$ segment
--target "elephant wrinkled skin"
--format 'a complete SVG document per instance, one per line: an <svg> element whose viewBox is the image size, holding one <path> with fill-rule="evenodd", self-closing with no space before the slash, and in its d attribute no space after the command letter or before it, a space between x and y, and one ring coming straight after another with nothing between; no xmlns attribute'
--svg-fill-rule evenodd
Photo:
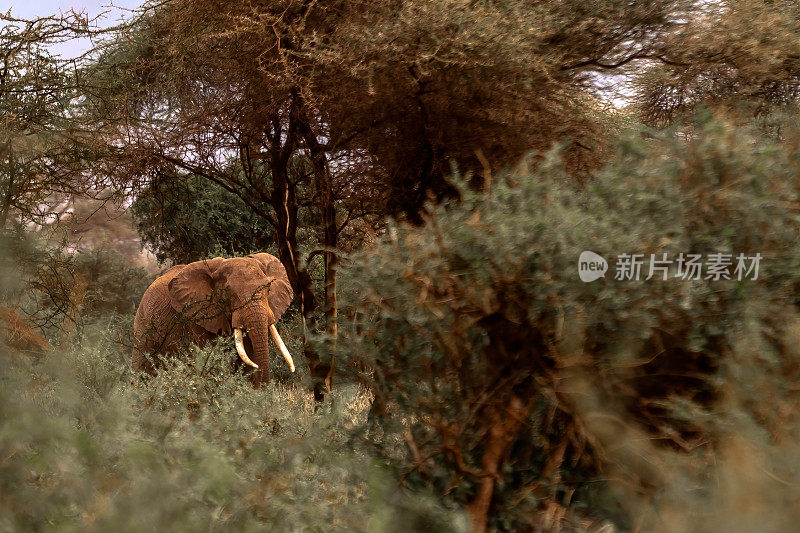
<svg viewBox="0 0 800 533"><path fill-rule="evenodd" d="M274 325L289 306L293 296L285 268L277 258L267 253L259 253L244 257L227 259L219 257L172 267L153 282L143 295L134 322L135 342L132 361L133 370L144 370L152 373L159 355L176 351L192 343L202 346L210 340L221 335L234 335L240 358L253 368L249 378L255 386L269 383L269 360L268 341L270 333L293 372L294 364Z"/></svg>

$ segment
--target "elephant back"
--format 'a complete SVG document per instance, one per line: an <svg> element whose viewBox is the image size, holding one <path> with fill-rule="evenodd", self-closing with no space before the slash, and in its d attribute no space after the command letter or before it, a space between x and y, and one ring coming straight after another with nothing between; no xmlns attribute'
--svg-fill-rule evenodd
<svg viewBox="0 0 800 533"><path fill-rule="evenodd" d="M134 324L135 334L137 329L136 324L149 317L154 315L157 308L163 307L164 303L169 304L169 294L168 290L169 284L187 265L181 264L171 267L152 282L143 295L137 310Z"/></svg>
<svg viewBox="0 0 800 533"><path fill-rule="evenodd" d="M145 354L151 351L159 342L154 332L161 330L164 324L174 316L170 303L168 286L170 281L180 273L186 266L181 264L171 267L155 280L147 289L143 295L137 310L134 321L134 346L132 364L134 370L144 370L146 365Z"/></svg>

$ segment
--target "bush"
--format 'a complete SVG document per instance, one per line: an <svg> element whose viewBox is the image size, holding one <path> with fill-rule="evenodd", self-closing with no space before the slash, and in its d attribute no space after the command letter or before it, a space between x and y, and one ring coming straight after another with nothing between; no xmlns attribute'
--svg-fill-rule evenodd
<svg viewBox="0 0 800 533"><path fill-rule="evenodd" d="M153 277L142 267L132 266L130 260L113 248L99 247L69 252L67 242L57 240L57 230L53 228L45 229L37 234L18 229L0 234L0 249L7 253L0 268L8 277L0 290L0 302L5 306L18 310L21 315L40 330L51 340L60 343L71 340L85 325L99 321L123 330L131 327L136 306Z"/></svg>
<svg viewBox="0 0 800 533"><path fill-rule="evenodd" d="M265 219L256 214L241 198L202 178L188 178L184 181L157 183L137 197L131 207L131 212L142 242L153 250L159 262L187 263L211 255L242 255L274 248L274 232Z"/></svg>
<svg viewBox="0 0 800 533"><path fill-rule="evenodd" d="M389 473L371 458L347 445L349 428L360 421L367 402L362 390L339 391L335 407L329 404L315 411L310 393L278 385L255 391L241 375L231 371L230 349L214 347L171 360L169 367L147 382L132 381L109 338L73 351L50 353L37 363L12 363L3 354L0 399L0 530L121 530L129 531L174 530L253 530L265 528L289 531L324 530L394 531L399 520L435 531L458 529L459 517L423 497L400 493Z"/></svg>
<svg viewBox="0 0 800 533"><path fill-rule="evenodd" d="M142 295L154 278L143 267L131 266L130 260L114 249L100 247L79 251L74 255L73 270L77 282L85 286L85 294L81 296L82 314L89 319L115 314L120 315L133 315Z"/></svg>
<svg viewBox="0 0 800 533"><path fill-rule="evenodd" d="M352 447L349 436L353 427L363 423L369 399L362 388L350 387L336 391L330 403L316 407L309 391L276 384L256 391L235 367L235 351L227 342L171 358L159 375L147 380L131 374L125 362L125 347L119 343L117 320L130 320L130 314L119 315L88 304L81 319L83 326L74 342L33 357L0 346L0 531L69 530L73 531L242 530L320 531L324 530L395 531L400 523L431 531L465 530L465 519L425 495L399 492L390 471L363 450ZM130 288L124 272L103 272L90 283L86 301L113 303L124 287L106 294L117 281ZM0 290L5 294L14 294L23 280L16 273L30 270L4 256L0 264Z"/></svg>
<svg viewBox="0 0 800 533"><path fill-rule="evenodd" d="M354 256L342 276L343 313L338 355L376 397L366 440L393 463L407 487L427 487L466 507L477 531L486 525L501 530L549 528L558 522L582 529L611 521L621 528L686 530L708 523L710 530L758 526L780 530L798 518L798 470L781 467L800 462L796 445L798 394L793 384L800 377L797 353L800 283L800 154L745 128L734 128L700 115L693 135L634 131L620 143L618 158L582 190L565 178L560 150L553 150L533 173L510 173L497 180L489 195L474 194L456 178L462 197L458 205L432 207L425 227L397 225L376 249ZM702 280L659 279L631 281L613 279L617 254L704 254L719 253L762 255L759 279ZM578 279L578 257L588 249L611 261L606 278L587 284ZM735 505L746 497L753 505Z"/></svg>

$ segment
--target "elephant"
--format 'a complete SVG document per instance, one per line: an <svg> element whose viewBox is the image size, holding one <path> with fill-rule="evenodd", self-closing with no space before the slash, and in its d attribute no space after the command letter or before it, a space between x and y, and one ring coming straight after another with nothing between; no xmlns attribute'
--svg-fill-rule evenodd
<svg viewBox="0 0 800 533"><path fill-rule="evenodd" d="M221 335L233 335L237 352L242 361L252 369L249 378L254 387L267 384L270 377L268 341L270 334L291 370L295 371L294 362L275 326L292 301L293 294L284 265L275 257L267 253L256 253L246 257L226 258L219 257L171 267L153 282L144 293L134 319L134 346L131 364L134 370L153 373L161 355L175 352L191 343L201 346Z"/></svg>

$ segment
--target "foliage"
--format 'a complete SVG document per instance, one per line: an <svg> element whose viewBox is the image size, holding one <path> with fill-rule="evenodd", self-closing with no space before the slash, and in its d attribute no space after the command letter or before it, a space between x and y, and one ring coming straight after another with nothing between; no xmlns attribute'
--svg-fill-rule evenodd
<svg viewBox="0 0 800 533"><path fill-rule="evenodd" d="M94 248L77 252L73 257L73 270L76 282L85 285L85 293L82 297L82 314L90 319L110 314L127 315L133 314L141 296L153 278L141 267L131 266L130 261L119 252L110 248Z"/></svg>
<svg viewBox="0 0 800 533"><path fill-rule="evenodd" d="M50 47L66 41L78 35L89 36L95 33L89 26L90 21L74 13L26 21L13 18L9 13L0 13L0 135L0 230L4 230L10 222L25 223L47 223L65 195L74 192L88 194L94 179L73 166L70 170L63 164L66 159L79 159L86 154L82 151L95 135L84 135L73 104L79 93L82 81L78 74L78 60L65 60L52 53ZM90 131L96 131L96 124L89 124Z"/></svg>
<svg viewBox="0 0 800 533"><path fill-rule="evenodd" d="M765 0L724 0L712 2L698 2L699 9L662 42L665 61L640 70L634 81L635 102L643 118L652 124L665 125L684 116L689 116L701 104L735 111L746 116L763 115L797 103L800 86L800 8L796 2Z"/></svg>
<svg viewBox="0 0 800 533"><path fill-rule="evenodd" d="M178 182L163 181L155 184L138 196L131 206L131 213L143 243L154 251L159 262L188 263L207 256L244 254L274 249L274 233L272 227L248 207L239 197L200 177Z"/></svg>
<svg viewBox="0 0 800 533"><path fill-rule="evenodd" d="M501 530L538 529L561 517L576 528L611 520L619 527L682 531L703 522L712 530L751 525L779 530L797 518L796 489L800 473L783 465L796 459L798 396L792 385L800 376L795 365L800 281L799 153L768 141L753 129L732 127L699 115L695 136L686 140L672 132L633 131L620 143L618 158L583 189L575 188L564 174L560 151L553 151L534 172L505 174L485 196L473 193L457 179L461 204L435 208L424 227L395 226L380 245L353 257L343 275L343 316L337 352L375 396L372 428L364 438L393 461L407 486L432 488L448 499L466 506L477 531L488 525ZM763 256L758 280L662 280L659 274L647 282L647 260L640 281L613 280L617 254L702 254L717 252ZM588 249L611 261L605 279L585 284L577 276L578 257ZM739 472L768 493L760 493L743 478L732 485L717 484L716 478L736 478ZM743 499L758 502L747 508L734 505ZM781 478L779 491L770 473Z"/></svg>
<svg viewBox="0 0 800 533"><path fill-rule="evenodd" d="M0 298L4 304L18 309L49 337L60 342L66 342L85 324L103 318L130 323L141 296L153 278L144 268L131 265L130 260L113 248L99 247L67 252L66 241L58 239L58 231L31 234L18 230L3 232L0 244L6 251L5 266L15 283L6 287Z"/></svg>
<svg viewBox="0 0 800 533"><path fill-rule="evenodd" d="M63 72L61 63L49 54L46 45L58 40L64 34L51 23L14 24L3 21L0 31L0 54L4 58L0 80L0 161L0 229L4 229L10 216L21 216L28 220L36 215L55 184L42 179L41 168L46 157L52 130L64 127L61 119L69 98L67 77Z"/></svg>
<svg viewBox="0 0 800 533"><path fill-rule="evenodd" d="M102 334L93 343L85 336L81 347L47 354L37 361L15 361L3 350L0 396L0 508L0 530L56 529L102 531L121 528L127 531L166 530L312 530L395 531L398 521L431 531L465 530L463 519L420 494L400 493L390 475L368 456L348 447L348 429L361 421L368 401L363 392L352 388L338 392L334 403L317 410L307 392L277 385L255 391L241 374L232 371L232 347L214 347L176 359L155 378L143 383L126 371L122 356L112 338Z"/></svg>
<svg viewBox="0 0 800 533"><path fill-rule="evenodd" d="M98 60L88 73L103 90L91 92L92 110L110 122L109 143L125 137L124 150L109 155L107 174L129 184L166 176L179 177L184 170L222 184L239 194L281 207L281 196L269 198L279 183L265 184L263 168L270 167L274 180L296 153L308 153L313 167L290 176L295 183L310 179L318 192L311 200L320 207L331 200L360 218L379 208L415 215L430 192L441 196L449 190L443 178L454 159L464 168L502 167L533 147L546 149L553 140L571 137L578 141L568 148L570 167L582 174L599 163L605 155L604 129L590 111L593 72L613 69L643 56L692 4L682 0L652 0L634 3L606 0L589 4L575 0L538 2L535 6L523 1L465 3L455 0L348 3L334 0L309 4L295 0L261 1L245 7L237 3L200 0L171 0L146 4L136 20L103 46ZM226 163L240 161L243 175L227 172ZM138 127L163 120L163 128ZM639 48L631 47L632 35L640 38Z"/></svg>
<svg viewBox="0 0 800 533"><path fill-rule="evenodd" d="M93 87L80 109L105 125L98 139L109 148L92 170L123 188L144 190L162 178L181 181L201 177L236 195L275 230L277 247L305 317L313 313L317 301L297 243L301 208L309 205L322 235L319 244L325 259L325 307L328 331L335 331L336 248L343 248L339 235L350 226L379 227L386 213L402 213L415 220L429 193L441 198L453 192L444 179L452 159L466 168L503 167L533 147L544 149L555 139L574 138L566 157L577 178L584 177L607 157L608 138L590 91L592 73L631 61L628 43L633 35L649 40L669 29L683 0L652 0L632 3L607 0L590 4L577 0L531 3L523 1L465 3L459 0L424 0L347 2L259 1L249 4L200 0L170 0L146 3L137 17L98 49L97 61L85 72Z"/></svg>

